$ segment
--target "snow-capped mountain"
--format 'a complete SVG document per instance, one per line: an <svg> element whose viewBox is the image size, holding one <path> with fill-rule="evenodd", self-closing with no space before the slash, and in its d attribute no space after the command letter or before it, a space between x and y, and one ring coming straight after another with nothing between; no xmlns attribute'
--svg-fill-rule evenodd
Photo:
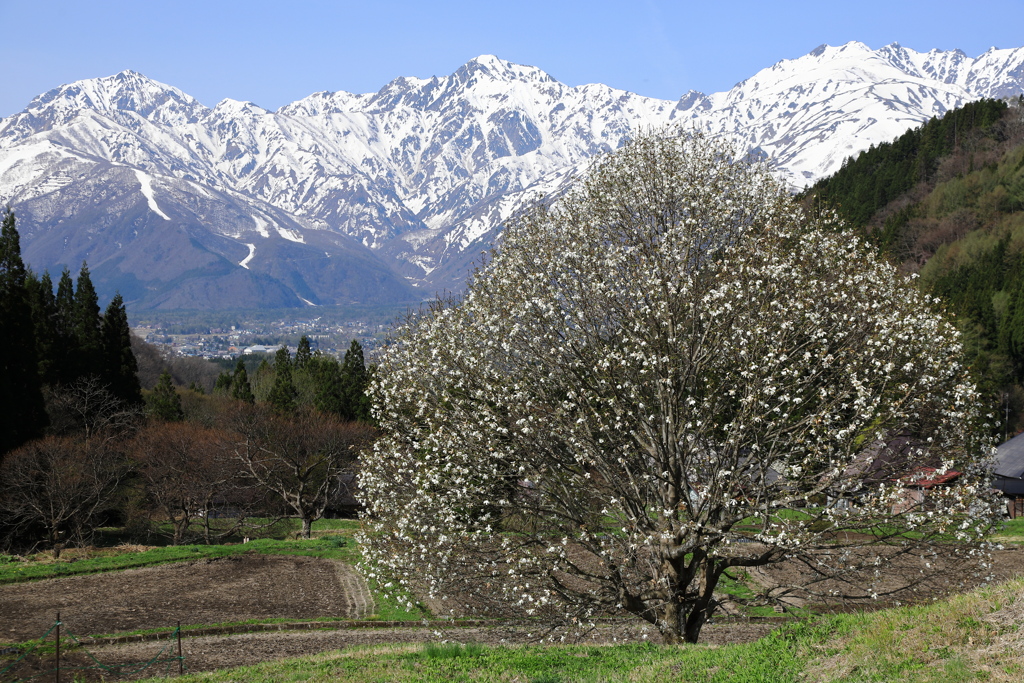
<svg viewBox="0 0 1024 683"><path fill-rule="evenodd" d="M27 260L37 268L75 267L86 258L99 285L119 289L135 307L192 308L412 301L458 285L509 216L543 195L562 190L595 154L613 150L641 131L673 124L726 136L742 147L766 155L794 187L801 187L837 169L844 158L974 98L1014 96L1024 91L1024 48L990 51L972 60L960 51L919 53L894 44L875 51L858 42L838 47L823 46L798 59L782 61L720 94L687 93L676 102L648 98L602 85L566 86L540 70L483 55L446 77L396 79L374 94L317 93L272 112L251 103L226 100L210 109L179 90L130 71L62 86L35 98L24 111L0 122L0 198L17 212Z"/></svg>

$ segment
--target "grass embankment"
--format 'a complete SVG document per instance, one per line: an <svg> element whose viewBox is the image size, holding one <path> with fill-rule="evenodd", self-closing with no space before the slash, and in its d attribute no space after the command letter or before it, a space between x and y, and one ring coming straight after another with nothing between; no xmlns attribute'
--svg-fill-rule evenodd
<svg viewBox="0 0 1024 683"><path fill-rule="evenodd" d="M697 646L674 647L643 644L612 646L544 646L496 647L445 645L364 647L313 656L186 676L182 683L245 681L249 682L304 681L314 683L342 680L358 683L385 681L526 681L550 683L557 681L611 681L694 680L720 682L855 681L1017 681L1024 678L1024 633L1018 624L1024 616L1024 578L998 586L982 589L925 606L900 608L870 613L838 615L793 623L754 643L721 647Z"/></svg>
<svg viewBox="0 0 1024 683"><path fill-rule="evenodd" d="M223 557L249 552L323 557L354 563L361 557L353 537L360 525L355 520L319 520L315 525L316 534L312 540L294 540L287 538L293 535L289 524L278 528L277 538L259 538L246 543L215 545L148 546L126 544L110 547L73 548L62 552L60 558L54 558L50 552L37 553L23 558L0 555L0 585L4 584L112 571L202 559Z"/></svg>

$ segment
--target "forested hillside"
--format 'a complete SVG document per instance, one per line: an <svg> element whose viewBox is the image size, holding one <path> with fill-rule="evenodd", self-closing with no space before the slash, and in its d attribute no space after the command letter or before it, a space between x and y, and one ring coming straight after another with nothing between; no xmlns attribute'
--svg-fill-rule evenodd
<svg viewBox="0 0 1024 683"><path fill-rule="evenodd" d="M813 209L835 208L844 219L905 271L919 273L921 287L939 296L965 335L966 348L977 379L1012 434L1024 424L1024 154L1024 99L1009 101L984 100L966 105L846 162L841 171L806 191L804 199Z"/></svg>

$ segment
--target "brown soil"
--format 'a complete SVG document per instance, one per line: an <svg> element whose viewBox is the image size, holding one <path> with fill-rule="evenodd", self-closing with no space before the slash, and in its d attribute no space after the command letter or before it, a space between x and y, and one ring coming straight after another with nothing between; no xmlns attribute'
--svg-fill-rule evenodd
<svg viewBox="0 0 1024 683"><path fill-rule="evenodd" d="M921 561L912 558L887 567L875 584L879 599L870 598L845 600L828 596L846 592L863 593L863 587L871 581L870 573L848 585L838 581L823 581L806 590L800 587L810 586L814 575L804 564L796 562L786 562L750 570L748 576L767 591L770 602L786 609L810 606L817 611L874 609L901 604L927 602L937 597L966 591L988 583L1000 583L1024 574L1024 547L1010 546L992 553L991 567L983 568L967 562L948 562L940 558L929 558L933 566L928 570L929 578L923 579Z"/></svg>
<svg viewBox="0 0 1024 683"><path fill-rule="evenodd" d="M364 582L344 563L324 559L295 556L273 556L250 553L241 555L171 565L0 586L0 641L17 642L40 637L52 624L59 611L65 631L80 637L145 629L173 629L177 621L186 624L212 624L253 619L282 618L301 620L322 617L358 618L372 610Z"/></svg>
<svg viewBox="0 0 1024 683"><path fill-rule="evenodd" d="M134 570L0 586L0 642L18 642L42 636L60 610L65 631L80 637L142 629L173 629L175 623L208 624L275 618L299 621L323 617L360 618L374 609L364 581L345 563L316 558L247 554L238 556ZM181 641L188 671L208 670L362 645L423 642L439 638L435 630L422 628L338 628L336 624L329 630L258 633L188 637ZM722 621L704 626L701 642L716 645L757 640L779 624L766 622ZM107 665L147 661L169 644L165 641L88 646L88 650ZM441 636L452 640L490 644L530 640L525 633L487 628L450 629ZM602 626L586 640L599 643L657 639L656 631L635 623ZM997 581L1024 573L1024 549L1013 548L995 554ZM53 663L31 659L17 674L24 676L50 668ZM64 664L88 664L84 652L72 650L63 655ZM797 576L761 576L776 585ZM146 671L145 675L160 675L166 666ZM124 680L131 677L105 675L107 680ZM170 663L169 673L176 673L176 663ZM88 674L88 680L99 680L99 675Z"/></svg>

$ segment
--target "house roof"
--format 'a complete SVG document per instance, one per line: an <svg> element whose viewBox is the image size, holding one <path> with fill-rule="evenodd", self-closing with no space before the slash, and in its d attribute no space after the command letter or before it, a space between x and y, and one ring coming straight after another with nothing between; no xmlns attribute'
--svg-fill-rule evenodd
<svg viewBox="0 0 1024 683"><path fill-rule="evenodd" d="M1024 432L998 446L997 456L994 471L996 475L1013 478L1024 478Z"/></svg>
<svg viewBox="0 0 1024 683"><path fill-rule="evenodd" d="M935 486L948 483L961 476L960 472L952 470L946 470L940 474L935 467L919 467L901 478L901 482L906 486L916 488L929 489Z"/></svg>

